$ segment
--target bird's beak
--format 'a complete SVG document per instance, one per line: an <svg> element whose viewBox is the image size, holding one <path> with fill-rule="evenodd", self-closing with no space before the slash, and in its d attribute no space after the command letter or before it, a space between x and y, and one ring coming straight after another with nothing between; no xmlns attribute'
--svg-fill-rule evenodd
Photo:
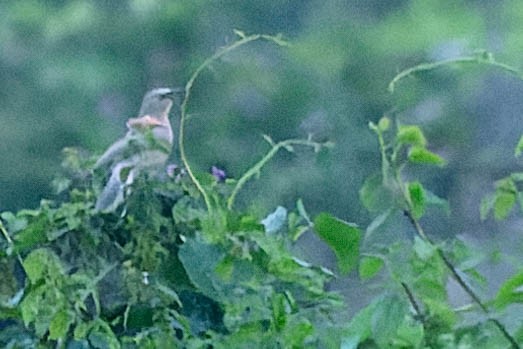
<svg viewBox="0 0 523 349"><path fill-rule="evenodd" d="M183 88L173 88L168 90L170 91L164 95L166 96L164 97L174 100L183 99L183 98L185 94L185 89Z"/></svg>
<svg viewBox="0 0 523 349"><path fill-rule="evenodd" d="M162 92L161 96L162 100L164 98L168 98L172 100L174 97L175 93L173 89L166 89L164 90L166 91Z"/></svg>
<svg viewBox="0 0 523 349"><path fill-rule="evenodd" d="M167 98L173 101L176 105L180 105L184 99L185 97L185 89L181 87L178 88L173 88L165 89L169 91L166 91L166 92L162 94L161 98Z"/></svg>

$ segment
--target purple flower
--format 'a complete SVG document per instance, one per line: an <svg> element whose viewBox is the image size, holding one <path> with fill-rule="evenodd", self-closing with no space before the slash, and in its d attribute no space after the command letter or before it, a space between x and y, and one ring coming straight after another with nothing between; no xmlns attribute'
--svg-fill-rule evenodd
<svg viewBox="0 0 523 349"><path fill-rule="evenodd" d="M226 175L225 171L215 166L212 166L211 169L211 174L215 177L216 181L221 182L225 181L226 177Z"/></svg>

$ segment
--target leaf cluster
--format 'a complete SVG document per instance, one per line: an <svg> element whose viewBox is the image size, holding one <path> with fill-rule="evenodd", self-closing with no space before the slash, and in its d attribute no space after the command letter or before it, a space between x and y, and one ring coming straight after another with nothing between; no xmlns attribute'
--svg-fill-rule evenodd
<svg viewBox="0 0 523 349"><path fill-rule="evenodd" d="M506 347L519 348L519 327L517 334L511 334L503 324L508 320L496 312L521 301L521 272L517 273L503 284L493 300L482 300L481 291L486 285L486 280L476 268L485 260L486 256L472 249L459 239L443 242L436 242L426 234L423 228L423 219L429 206L436 206L449 213L449 203L428 190L417 180L407 180L409 167L421 165L444 166L446 162L443 158L427 149L427 140L421 129L415 125L403 125L397 121L393 129L391 119L384 117L376 124L370 123L370 128L377 136L382 159L381 173L370 177L359 192L362 202L376 217L369 225L362 240L358 271L361 279L385 290L378 293L372 302L352 319L343 343L348 348L441 348L472 347L477 348ZM482 203L482 215L493 209L496 218L506 217L519 195L516 186L519 177L517 173L496 183L496 192ZM472 302L459 308L455 306L448 293L447 286L452 278ZM398 235L402 231L410 233Z"/></svg>
<svg viewBox="0 0 523 349"><path fill-rule="evenodd" d="M298 211L288 213L283 207L264 219L251 214L217 208L211 217L201 201L201 196L187 177L162 181L144 177L138 179L126 201L125 207L113 214L100 214L93 210L96 186L79 189L71 185L65 189L68 198L62 202L43 201L38 209L16 213L4 212L2 229L10 240L3 240L1 261L5 280L2 289L0 344L7 347L44 347L113 348L155 348L166 347L207 348L244 347L248 343L257 347L316 347L341 340L326 334L337 324L332 318L341 304L340 296L325 291L326 282L334 276L332 272L312 265L293 256L289 249L299 235L310 227L302 202ZM214 188L217 183L202 181L216 202L220 196Z"/></svg>

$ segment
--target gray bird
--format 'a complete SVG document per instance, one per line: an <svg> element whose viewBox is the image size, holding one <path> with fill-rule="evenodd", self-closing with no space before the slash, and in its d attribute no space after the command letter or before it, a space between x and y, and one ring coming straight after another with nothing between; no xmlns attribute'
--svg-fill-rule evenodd
<svg viewBox="0 0 523 349"><path fill-rule="evenodd" d="M125 191L133 182L134 178L143 171L154 172L159 170L165 163L171 151L173 143L173 134L168 115L173 104L172 98L174 94L174 90L167 88L158 88L150 91L145 95L137 118L129 118L127 123L128 130L125 136L110 146L94 165L94 170L102 169L111 174L95 205L95 210L106 213L114 211L124 200Z"/></svg>

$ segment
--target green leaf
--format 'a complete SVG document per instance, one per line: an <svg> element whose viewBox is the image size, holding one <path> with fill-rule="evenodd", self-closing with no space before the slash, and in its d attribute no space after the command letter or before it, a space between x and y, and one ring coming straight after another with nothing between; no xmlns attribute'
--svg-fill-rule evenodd
<svg viewBox="0 0 523 349"><path fill-rule="evenodd" d="M344 222L327 213L321 213L314 219L314 229L319 236L329 245L334 252L337 258L338 266L341 272L345 274L352 270L356 266L359 255L359 245L361 237L361 230L352 224Z"/></svg>
<svg viewBox="0 0 523 349"><path fill-rule="evenodd" d="M157 282L156 281L155 288L165 295L174 302L178 304L181 308L182 304L177 293L171 288L161 283Z"/></svg>
<svg viewBox="0 0 523 349"><path fill-rule="evenodd" d="M45 290L46 289L42 286L34 289L29 293L25 295L20 305L20 310L23 321L25 326L27 326L31 323L34 322L38 315L40 301L44 298Z"/></svg>
<svg viewBox="0 0 523 349"><path fill-rule="evenodd" d="M266 142L267 141L271 146L272 147L274 147L276 145L274 141L273 141L271 137L265 134L262 134L262 136Z"/></svg>
<svg viewBox="0 0 523 349"><path fill-rule="evenodd" d="M405 348L422 348L421 344L423 343L425 333L424 332L424 328L422 323L415 320L411 317L407 317L401 324L397 331L397 337L394 341L394 347Z"/></svg>
<svg viewBox="0 0 523 349"><path fill-rule="evenodd" d="M31 289L24 297L24 298L20 304L20 310L25 327L32 323L34 324L34 330L37 336L42 337L49 329L49 327L56 314L67 306L67 297L54 287L46 284L42 284Z"/></svg>
<svg viewBox="0 0 523 349"><path fill-rule="evenodd" d="M511 178L513 182L523 182L523 172L514 172L510 174L510 178Z"/></svg>
<svg viewBox="0 0 523 349"><path fill-rule="evenodd" d="M373 338L380 346L380 348L386 348L390 347L391 339L395 336L399 326L406 315L406 309L405 302L396 295L388 295L381 298L377 303L371 318L371 327Z"/></svg>
<svg viewBox="0 0 523 349"><path fill-rule="evenodd" d="M283 341L283 347L288 348L303 348L306 341L307 337L311 336L314 332L314 328L312 324L306 319L300 319L297 322L287 325L282 333Z"/></svg>
<svg viewBox="0 0 523 349"><path fill-rule="evenodd" d="M54 340L64 339L66 336L70 326L74 322L74 318L72 314L65 310L61 310L54 316L49 326L49 339Z"/></svg>
<svg viewBox="0 0 523 349"><path fill-rule="evenodd" d="M413 146L409 151L408 156L408 160L413 163L427 164L441 166L445 166L446 162L443 158L436 154L428 150L422 146Z"/></svg>
<svg viewBox="0 0 523 349"><path fill-rule="evenodd" d="M399 127L397 135L397 141L401 144L411 145L414 146L425 147L427 143L426 139L421 130L418 126L414 125L403 125Z"/></svg>
<svg viewBox="0 0 523 349"><path fill-rule="evenodd" d="M52 251L48 249L43 248L32 251L23 262L23 266L28 278L32 284L36 284L40 280L46 278L59 278L64 272L59 257Z"/></svg>
<svg viewBox="0 0 523 349"><path fill-rule="evenodd" d="M284 148L286 150L289 152L292 152L290 153L294 152L294 147L291 145L285 145Z"/></svg>
<svg viewBox="0 0 523 349"><path fill-rule="evenodd" d="M523 303L523 270L517 273L503 283L500 288L494 300L495 307L502 309L513 303Z"/></svg>
<svg viewBox="0 0 523 349"><path fill-rule="evenodd" d="M287 321L287 317L290 312L290 307L284 294L275 294L272 298L272 313L273 323L277 331L284 329Z"/></svg>
<svg viewBox="0 0 523 349"><path fill-rule="evenodd" d="M125 326L129 329L139 329L152 326L153 324L153 311L150 307L143 304L134 304L127 309L126 315Z"/></svg>
<svg viewBox="0 0 523 349"><path fill-rule="evenodd" d="M394 212L393 208L388 210L375 217L372 221L367 227L366 232L366 237L370 236L375 233L378 229L384 225Z"/></svg>
<svg viewBox="0 0 523 349"><path fill-rule="evenodd" d="M424 188L425 198L426 207L427 206L435 206L441 209L448 215L449 215L451 211L450 209L449 202L445 199L442 198L438 196L432 192Z"/></svg>
<svg viewBox="0 0 523 349"><path fill-rule="evenodd" d="M492 192L492 194L487 195L481 200L480 209L480 218L483 222L485 220L492 209L493 209L495 201L495 196Z"/></svg>
<svg viewBox="0 0 523 349"><path fill-rule="evenodd" d="M416 254L421 260L426 261L427 261L433 257L437 250L437 247L428 242L423 240L417 236L416 235L414 239L415 239L413 247Z"/></svg>
<svg viewBox="0 0 523 349"><path fill-rule="evenodd" d="M377 126L374 122L370 121L368 124L369 129L377 133L379 133L379 131L378 124Z"/></svg>
<svg viewBox="0 0 523 349"><path fill-rule="evenodd" d="M377 274L382 268L384 264L383 260L381 258L372 256L365 256L360 260L359 269L359 275L362 280L366 280L371 278Z"/></svg>
<svg viewBox="0 0 523 349"><path fill-rule="evenodd" d="M176 223L187 223L202 219L205 216L203 211L193 207L193 203L189 196L184 196L176 202L172 209L172 214L173 218Z"/></svg>
<svg viewBox="0 0 523 349"><path fill-rule="evenodd" d="M501 191L516 192L517 188L515 183L511 176L509 176L496 181L495 183L495 187L497 191Z"/></svg>
<svg viewBox="0 0 523 349"><path fill-rule="evenodd" d="M90 343L94 348L101 349L117 349L121 348L120 343L108 324L104 323L103 324L100 319L100 326L97 328L93 328L89 334L88 338Z"/></svg>
<svg viewBox="0 0 523 349"><path fill-rule="evenodd" d="M373 302L358 312L351 320L349 324L348 329L346 336L342 338L341 345L341 349L357 349L359 344L367 339L372 336L371 327L371 319L374 311L376 307L376 299Z"/></svg>
<svg viewBox="0 0 523 349"><path fill-rule="evenodd" d="M425 211L425 194L423 186L420 182L419 181L408 183L407 189L410 202L412 206L413 216L417 219L421 218Z"/></svg>
<svg viewBox="0 0 523 349"><path fill-rule="evenodd" d="M523 150L523 135L522 135L519 140L515 149L515 156L518 157L522 154Z"/></svg>
<svg viewBox="0 0 523 349"><path fill-rule="evenodd" d="M13 237L16 252L21 252L31 248L37 245L47 241L47 236L46 232L48 228L49 224L47 217L39 216L24 229L22 230Z"/></svg>
<svg viewBox="0 0 523 349"><path fill-rule="evenodd" d="M493 208L494 212L494 218L497 220L501 220L506 219L509 214L513 208L517 200L517 196L515 192L511 192L502 190L503 191L496 191L495 195Z"/></svg>
<svg viewBox="0 0 523 349"><path fill-rule="evenodd" d="M229 256L227 256L221 260L217 265L215 271L217 275L221 277L224 281L231 281L234 269L234 259Z"/></svg>
<svg viewBox="0 0 523 349"><path fill-rule="evenodd" d="M391 121L388 117L385 116L381 118L378 123L378 127L381 132L387 131L390 127Z"/></svg>
<svg viewBox="0 0 523 349"><path fill-rule="evenodd" d="M0 216L6 223L7 228L10 233L11 234L15 233L24 229L27 227L27 219L23 218L20 218L14 215L12 212L7 211L1 213Z"/></svg>
<svg viewBox="0 0 523 349"><path fill-rule="evenodd" d="M495 187L496 189L494 193L484 198L481 205L482 218L486 217L486 215L490 210L494 210L494 218L497 220L503 220L508 216L516 203L519 195L515 181L519 177L516 173L515 179L511 176L503 178L495 182Z"/></svg>
<svg viewBox="0 0 523 349"><path fill-rule="evenodd" d="M215 297L217 292L216 288L220 283L221 276L216 275L216 269L220 264L224 257L223 251L217 246L206 243L199 238L188 238L180 248L178 255L180 260L183 264L184 268L192 283L204 294L211 297ZM222 266L220 266L219 271L222 272Z"/></svg>
<svg viewBox="0 0 523 349"><path fill-rule="evenodd" d="M238 36L243 39L244 38L246 37L245 33L242 31L237 29L233 29L233 32Z"/></svg>
<svg viewBox="0 0 523 349"><path fill-rule="evenodd" d="M359 196L361 201L365 208L371 212L377 212L385 210L393 206L394 196L391 190L383 185L383 180L381 175L373 175L365 180L365 181L359 192Z"/></svg>
<svg viewBox="0 0 523 349"><path fill-rule="evenodd" d="M75 328L73 332L73 338L76 340L80 340L85 339L95 324L94 322L80 322Z"/></svg>
<svg viewBox="0 0 523 349"><path fill-rule="evenodd" d="M442 325L447 326L450 328L457 322L458 315L448 302L447 299L447 290L439 284L438 287L443 289L437 293L441 293L443 297L436 299L429 297L424 297L424 302L427 308L427 313L430 313L432 317ZM427 289L429 286L427 284Z"/></svg>

